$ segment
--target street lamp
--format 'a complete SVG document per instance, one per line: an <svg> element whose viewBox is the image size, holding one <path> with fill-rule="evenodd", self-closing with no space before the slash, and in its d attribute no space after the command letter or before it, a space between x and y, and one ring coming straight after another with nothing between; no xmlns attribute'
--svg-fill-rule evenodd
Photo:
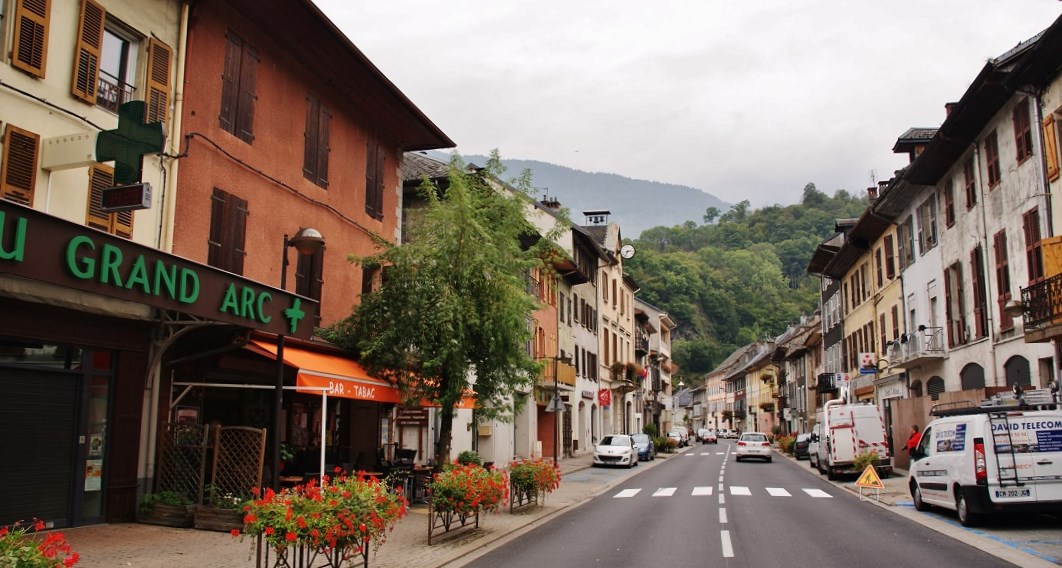
<svg viewBox="0 0 1062 568"><path fill-rule="evenodd" d="M281 432L283 428L283 416L284 356L285 335L281 333L277 338L276 360L277 364L274 397L274 434L272 452L272 487L275 492L280 490L279 476L281 445ZM324 246L324 240L320 232L312 228L300 228L296 234L289 239L286 233L283 238L282 259L280 277L280 290L284 290L286 286L286 276L288 265L287 247L294 247L300 255L308 256L314 254Z"/></svg>
<svg viewBox="0 0 1062 568"><path fill-rule="evenodd" d="M558 455L558 451L560 435L559 428L559 415L563 406L560 401L559 396L558 367L558 362L562 362L566 365L570 365L572 361L571 357L567 355L553 356L553 375L554 389L553 404L557 405L553 407L554 419L554 424L553 457L555 465L559 464Z"/></svg>

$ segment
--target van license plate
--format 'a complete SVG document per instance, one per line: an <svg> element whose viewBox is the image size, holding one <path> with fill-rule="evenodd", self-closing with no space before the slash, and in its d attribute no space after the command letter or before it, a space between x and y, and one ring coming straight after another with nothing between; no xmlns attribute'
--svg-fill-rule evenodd
<svg viewBox="0 0 1062 568"><path fill-rule="evenodd" d="M1031 489L1007 489L1005 490L995 490L995 498L1012 498L1031 497Z"/></svg>

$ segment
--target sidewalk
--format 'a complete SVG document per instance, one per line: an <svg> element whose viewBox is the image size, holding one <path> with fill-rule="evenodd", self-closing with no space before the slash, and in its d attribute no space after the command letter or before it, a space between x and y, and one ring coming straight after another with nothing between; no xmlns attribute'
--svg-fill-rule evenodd
<svg viewBox="0 0 1062 568"><path fill-rule="evenodd" d="M479 529L463 529L433 536L433 545L427 545L428 511L427 505L415 505L396 525L385 544L375 553L370 553L369 566L376 568L424 568L461 566L492 548L517 537L544 520L580 504L601 493L637 472L661 462L645 462L617 478L608 480L604 470L591 470L592 456L588 454L561 460L561 487L548 495L544 504L510 514L507 506L498 512L481 515ZM246 568L254 565L253 542L250 537L241 540L226 533L165 527L138 523L125 523L84 527L62 530L74 549L81 557L79 568L130 567L139 568L188 567L211 568ZM681 455L681 451L669 456L660 453L659 459Z"/></svg>

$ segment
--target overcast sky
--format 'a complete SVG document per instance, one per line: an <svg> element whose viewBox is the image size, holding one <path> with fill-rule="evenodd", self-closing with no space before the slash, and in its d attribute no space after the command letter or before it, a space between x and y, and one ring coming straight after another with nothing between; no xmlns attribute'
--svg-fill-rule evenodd
<svg viewBox="0 0 1062 568"><path fill-rule="evenodd" d="M729 0L430 0L313 0L405 95L454 141L460 154L484 154L497 147L503 158L541 160L582 170L694 186L733 204L747 198L755 206L797 203L807 182L830 194L841 188L861 193L872 179L887 180L907 159L890 151L897 137L911 126L940 126L946 102L958 100L987 61L1051 25L1062 10L1059 0Z"/></svg>

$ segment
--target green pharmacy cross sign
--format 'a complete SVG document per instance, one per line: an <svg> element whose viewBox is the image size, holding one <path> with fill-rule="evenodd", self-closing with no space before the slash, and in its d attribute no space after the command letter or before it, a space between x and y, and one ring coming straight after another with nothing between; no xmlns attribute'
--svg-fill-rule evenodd
<svg viewBox="0 0 1062 568"><path fill-rule="evenodd" d="M159 153L164 150L165 136L162 122L145 123L145 101L131 101L120 105L118 112L118 125L116 129L100 132L96 142L96 160L101 161L115 161L114 181L116 185L127 185L141 181L143 155Z"/></svg>

